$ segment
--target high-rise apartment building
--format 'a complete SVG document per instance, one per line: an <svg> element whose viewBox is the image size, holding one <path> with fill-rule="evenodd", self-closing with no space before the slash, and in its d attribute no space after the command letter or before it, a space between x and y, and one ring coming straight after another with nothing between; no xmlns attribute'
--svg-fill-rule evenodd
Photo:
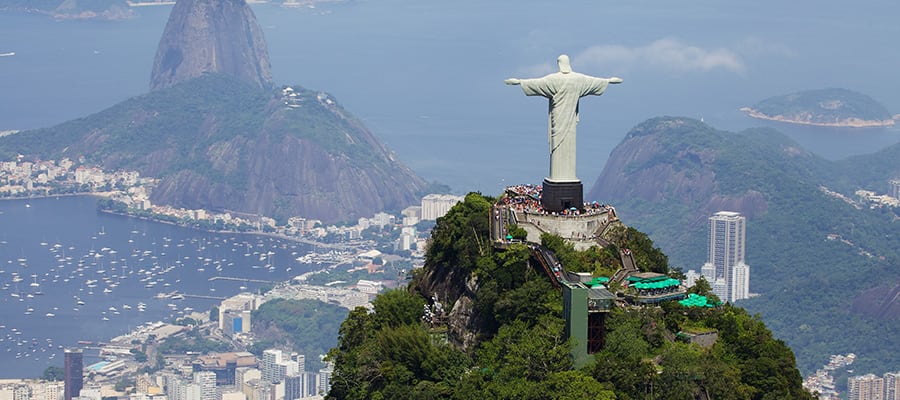
<svg viewBox="0 0 900 400"><path fill-rule="evenodd" d="M270 383L279 382L281 379L278 366L282 363L282 359L283 355L282 351L275 349L268 349L263 352L262 362L260 368L262 376L262 380Z"/></svg>
<svg viewBox="0 0 900 400"><path fill-rule="evenodd" d="M430 194L425 196L422 200L421 210L422 214L421 220L434 220L445 215L451 208L459 202L464 201L464 197L445 194Z"/></svg>
<svg viewBox="0 0 900 400"><path fill-rule="evenodd" d="M711 285L715 294L722 300L732 302L749 297L749 281L750 269L745 260L746 220L740 213L728 211L720 211L709 218L708 256L707 263L701 268L701 273Z"/></svg>
<svg viewBox="0 0 900 400"><path fill-rule="evenodd" d="M256 368L250 367L241 367L236 369L235 374L235 385L237 386L238 390L244 392L249 398L250 394L248 389L245 389L246 383L252 380L260 380L262 375L260 370Z"/></svg>
<svg viewBox="0 0 900 400"><path fill-rule="evenodd" d="M36 386L31 396L31 400L61 400L64 395L64 382L48 382L41 385Z"/></svg>
<svg viewBox="0 0 900 400"><path fill-rule="evenodd" d="M64 349L64 400L72 400L72 398L80 396L80 392L83 387L83 353L81 349Z"/></svg>
<svg viewBox="0 0 900 400"><path fill-rule="evenodd" d="M317 386L318 394L323 396L327 394L330 390L331 384L331 378L333 374L334 370L334 364L330 362L326 362L325 367L319 370L318 377L318 384Z"/></svg>
<svg viewBox="0 0 900 400"><path fill-rule="evenodd" d="M895 198L896 199L900 199L900 179L894 179L889 182L889 184L890 188L889 193L890 196Z"/></svg>
<svg viewBox="0 0 900 400"><path fill-rule="evenodd" d="M257 309L262 302L261 296L249 293L241 293L221 302L219 306L219 329L224 331L229 330L234 331L234 326L225 327L226 322L234 324L234 317L229 318L225 318L226 311L234 311L240 317L240 330L245 333L250 331L250 313L241 313L241 311L252 311Z"/></svg>
<svg viewBox="0 0 900 400"><path fill-rule="evenodd" d="M25 384L18 384L13 389L12 400L30 400L32 397L32 389L29 385Z"/></svg>
<svg viewBox="0 0 900 400"><path fill-rule="evenodd" d="M283 380L284 386L284 400L292 400L304 398L306 397L306 373L296 373L285 376Z"/></svg>
<svg viewBox="0 0 900 400"><path fill-rule="evenodd" d="M883 375L885 395L884 398L886 400L900 400L900 370L895 372L890 372Z"/></svg>
<svg viewBox="0 0 900 400"><path fill-rule="evenodd" d="M276 383L283 382L284 377L288 375L295 375L301 372L298 361L285 356L281 350L273 349L268 349L263 352L262 362L260 366L262 380L272 383Z"/></svg>
<svg viewBox="0 0 900 400"><path fill-rule="evenodd" d="M199 386L200 390L200 400L217 400L216 383L216 374L211 371L202 371L200 372L195 372L193 376L194 380L194 384Z"/></svg>
<svg viewBox="0 0 900 400"><path fill-rule="evenodd" d="M867 374L867 375L848 377L848 400L884 400L884 379L873 374Z"/></svg>

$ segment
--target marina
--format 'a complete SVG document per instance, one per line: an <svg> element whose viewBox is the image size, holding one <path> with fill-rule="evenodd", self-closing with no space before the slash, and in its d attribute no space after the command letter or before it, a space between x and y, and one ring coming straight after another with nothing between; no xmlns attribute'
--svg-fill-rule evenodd
<svg viewBox="0 0 900 400"><path fill-rule="evenodd" d="M310 245L265 236L211 233L98 212L91 196L0 201L0 321L0 375L8 377L37 377L48 366L60 366L62 348L77 345L79 341L103 342L150 321L172 321L192 312L205 312L224 298L242 291L253 291L322 267L319 262L339 262L347 256L335 257L331 250L317 249Z"/></svg>

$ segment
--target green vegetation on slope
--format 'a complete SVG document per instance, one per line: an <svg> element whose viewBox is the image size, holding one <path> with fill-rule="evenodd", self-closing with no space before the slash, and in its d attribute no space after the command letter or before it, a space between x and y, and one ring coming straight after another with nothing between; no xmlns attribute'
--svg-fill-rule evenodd
<svg viewBox="0 0 900 400"><path fill-rule="evenodd" d="M747 261L751 268L751 291L762 296L738 303L754 313L760 313L773 332L793 348L802 371L812 372L826 362L829 354L857 353L859 357L854 367L857 371L881 373L900 365L900 354L891 350L900 329L900 318L887 319L867 316L853 309L854 301L864 290L897 284L900 278L899 222L888 209L873 210L856 208L821 191L819 186L823 185L852 197L852 191L862 186L885 191L888 178L900 173L896 160L900 144L872 155L832 163L809 154L782 134L769 129L754 129L738 133L722 132L691 119L657 118L639 125L623 143L636 136L653 135L660 144L655 166L669 165L686 175L700 176L710 170L714 178L712 196L737 195L750 191L759 192L766 205L747 221ZM651 235L670 256L674 265L697 270L706 261L708 212L693 202L687 202L675 192L679 188L669 188L659 200L647 200L639 196L617 195L613 203L623 219ZM630 176L637 176L652 167L646 163L624 166ZM706 159L693 166L686 165L685 154L702 154ZM852 244L826 239L828 234L837 234ZM607 192L623 189L604 187Z"/></svg>
<svg viewBox="0 0 900 400"><path fill-rule="evenodd" d="M166 338L160 345L157 350L157 354L174 355L182 355L188 352L198 352L204 354L211 352L226 352L232 350L231 345L216 340L208 339L208 333L201 333L198 327L195 327L186 331L185 335Z"/></svg>
<svg viewBox="0 0 900 400"><path fill-rule="evenodd" d="M64 123L54 127L24 132L0 139L0 158L9 159L17 154L46 159L55 159L84 155L88 162L131 170L161 169L161 177L186 168L224 181L221 171L214 169L206 156L207 148L217 142L224 142L236 136L256 136L265 118L264 110L270 97L267 93L224 75L211 74L162 91L156 91L130 99L93 115ZM156 152L173 155L164 167L148 165L144 156ZM241 184L244 180L239 177L235 183ZM239 171L247 168L235 168Z"/></svg>
<svg viewBox="0 0 900 400"><path fill-rule="evenodd" d="M294 87L265 90L256 88L225 74L208 74L171 87L132 98L93 115L44 129L22 132L0 138L0 160L12 160L20 153L26 161L72 159L95 165L108 172L123 170L137 171L144 177L160 179L150 198L154 203L194 209L223 210L266 215L282 220L298 215L330 222L351 219L381 211L401 210L419 197L428 185L402 164L356 119L327 94Z"/></svg>
<svg viewBox="0 0 900 400"><path fill-rule="evenodd" d="M845 193L850 193L860 188L864 188L885 194L888 190L887 179L900 179L900 163L896 162L900 159L900 142L875 153L871 154L854 156L834 163L836 174L833 175L835 180L835 188Z"/></svg>
<svg viewBox="0 0 900 400"><path fill-rule="evenodd" d="M251 315L253 333L258 339L250 350L260 357L264 349L276 347L280 348L285 347L302 354L306 355L307 369L313 371L321 367L318 356L326 354L330 348L335 346L341 321L347 317L348 311L336 305L313 300L299 300L275 299L264 303Z"/></svg>
<svg viewBox="0 0 900 400"><path fill-rule="evenodd" d="M775 340L762 323L741 309L729 306L717 309L686 309L674 302L666 303L663 308L615 309L607 319L607 345L592 364L574 371L570 357L571 341L564 340L561 297L540 270L534 268L526 245L513 245L503 252L490 248L487 229L491 199L471 194L436 223L424 270L418 273L413 285L435 287L442 282L422 282L427 279L453 281L462 270L476 278L474 310L479 343L466 354L447 343L442 324L430 325L421 320L426 300L411 290L395 290L378 296L373 315L360 308L353 310L341 326L338 344L328 355L336 364L329 398L344 399L496 398L501 399L684 399L707 398L753 399L811 399L802 389L791 351L782 342ZM601 266L606 258L594 249L577 253L549 236L547 242L561 251L561 258L588 270ZM721 339L709 349L674 341L674 333L687 326L697 330L718 330ZM626 244L663 264L651 241L634 230ZM455 286L447 292L466 290Z"/></svg>
<svg viewBox="0 0 900 400"><path fill-rule="evenodd" d="M208 74L167 89L135 97L95 114L48 128L25 132L0 138L0 159L10 160L18 154L45 159L58 159L63 157L86 156L88 162L132 170L161 169L161 176L187 169L206 175L221 183L243 184L248 160L236 160L237 167L227 169L214 167L217 152L234 143L234 138L253 139L265 137L266 141L278 142L286 136L311 140L331 154L340 155L355 165L385 164L387 160L381 154L382 148L370 138L360 134L362 125L325 94L298 88L294 89L297 96L289 100L298 107L284 107L282 93L265 91L223 74ZM163 154L171 160L163 167L148 164L146 156L154 153Z"/></svg>

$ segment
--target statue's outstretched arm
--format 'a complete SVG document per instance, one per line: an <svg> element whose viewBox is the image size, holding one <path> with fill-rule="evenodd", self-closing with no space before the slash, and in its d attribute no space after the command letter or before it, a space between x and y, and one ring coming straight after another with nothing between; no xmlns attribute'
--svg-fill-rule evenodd
<svg viewBox="0 0 900 400"><path fill-rule="evenodd" d="M509 78L504 81L505 84L510 85L519 85L521 81L520 79L516 78Z"/></svg>
<svg viewBox="0 0 900 400"><path fill-rule="evenodd" d="M618 84L623 82L623 80L621 78L617 77L612 77L608 79L609 83L614 84Z"/></svg>

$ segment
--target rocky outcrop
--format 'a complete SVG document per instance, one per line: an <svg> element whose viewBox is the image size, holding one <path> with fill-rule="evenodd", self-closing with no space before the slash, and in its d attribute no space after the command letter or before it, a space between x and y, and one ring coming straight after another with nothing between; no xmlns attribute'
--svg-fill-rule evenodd
<svg viewBox="0 0 900 400"><path fill-rule="evenodd" d="M304 90L298 87L269 90L256 89L229 76L212 74L126 101L94 115L37 131L24 132L0 138L0 154L23 154L41 159L83 158L107 171L131 170L161 180L150 196L153 203L178 207L271 216L283 220L292 216L300 216L330 223L353 220L382 211L398 211L419 201L427 186L423 180L397 160L377 138L328 94Z"/></svg>
<svg viewBox="0 0 900 400"><path fill-rule="evenodd" d="M417 202L426 190L426 183L402 163L363 125L325 92L313 92L297 86L273 88L265 41L254 16L244 0L179 0L172 10L154 62L150 93L128 100L96 114L45 129L0 137L0 155L22 154L41 159L81 158L108 171L131 170L159 180L150 197L154 204L273 217L283 221L294 215L330 223L350 221L382 211L398 211Z"/></svg>
<svg viewBox="0 0 900 400"><path fill-rule="evenodd" d="M683 118L661 118L639 125L613 150L601 174L588 194L588 198L615 204L620 202L637 200L653 203L672 202L691 206L695 214L694 221L701 221L704 216L723 210L737 211L749 217L764 213L768 206L763 194L755 190L746 190L735 193L721 193L715 165L722 152L721 148L671 139L684 138L688 132L705 132L712 136L717 135L711 128L697 121Z"/></svg>
<svg viewBox="0 0 900 400"><path fill-rule="evenodd" d="M416 278L411 288L427 299L436 298L445 303L449 310L447 317L448 340L459 349L468 352L473 351L481 334L479 326L480 319L475 306L475 300L478 289L478 278L471 273L466 272L464 268L455 268L432 266L423 270L425 273Z"/></svg>
<svg viewBox="0 0 900 400"><path fill-rule="evenodd" d="M151 90L163 89L208 73L220 73L230 75L257 87L266 88L272 86L271 68L264 37L253 12L244 0L179 0L173 8L158 47L151 75Z"/></svg>
<svg viewBox="0 0 900 400"><path fill-rule="evenodd" d="M152 194L152 203L165 204L192 209L232 210L247 213L282 217L293 216L305 216L330 222L344 221L373 214L383 210L399 210L418 201L418 197L424 189L424 182L409 169L391 160L388 152L378 146L371 149L381 159L370 164L358 164L344 154L330 152L315 141L288 135L265 132L254 140L246 137L236 137L227 141L217 142L204 149L196 158L214 165L216 173L231 176L245 175L244 184L236 185L214 180L209 174L187 169L165 176ZM362 130L354 133L361 135L372 136L368 131Z"/></svg>

